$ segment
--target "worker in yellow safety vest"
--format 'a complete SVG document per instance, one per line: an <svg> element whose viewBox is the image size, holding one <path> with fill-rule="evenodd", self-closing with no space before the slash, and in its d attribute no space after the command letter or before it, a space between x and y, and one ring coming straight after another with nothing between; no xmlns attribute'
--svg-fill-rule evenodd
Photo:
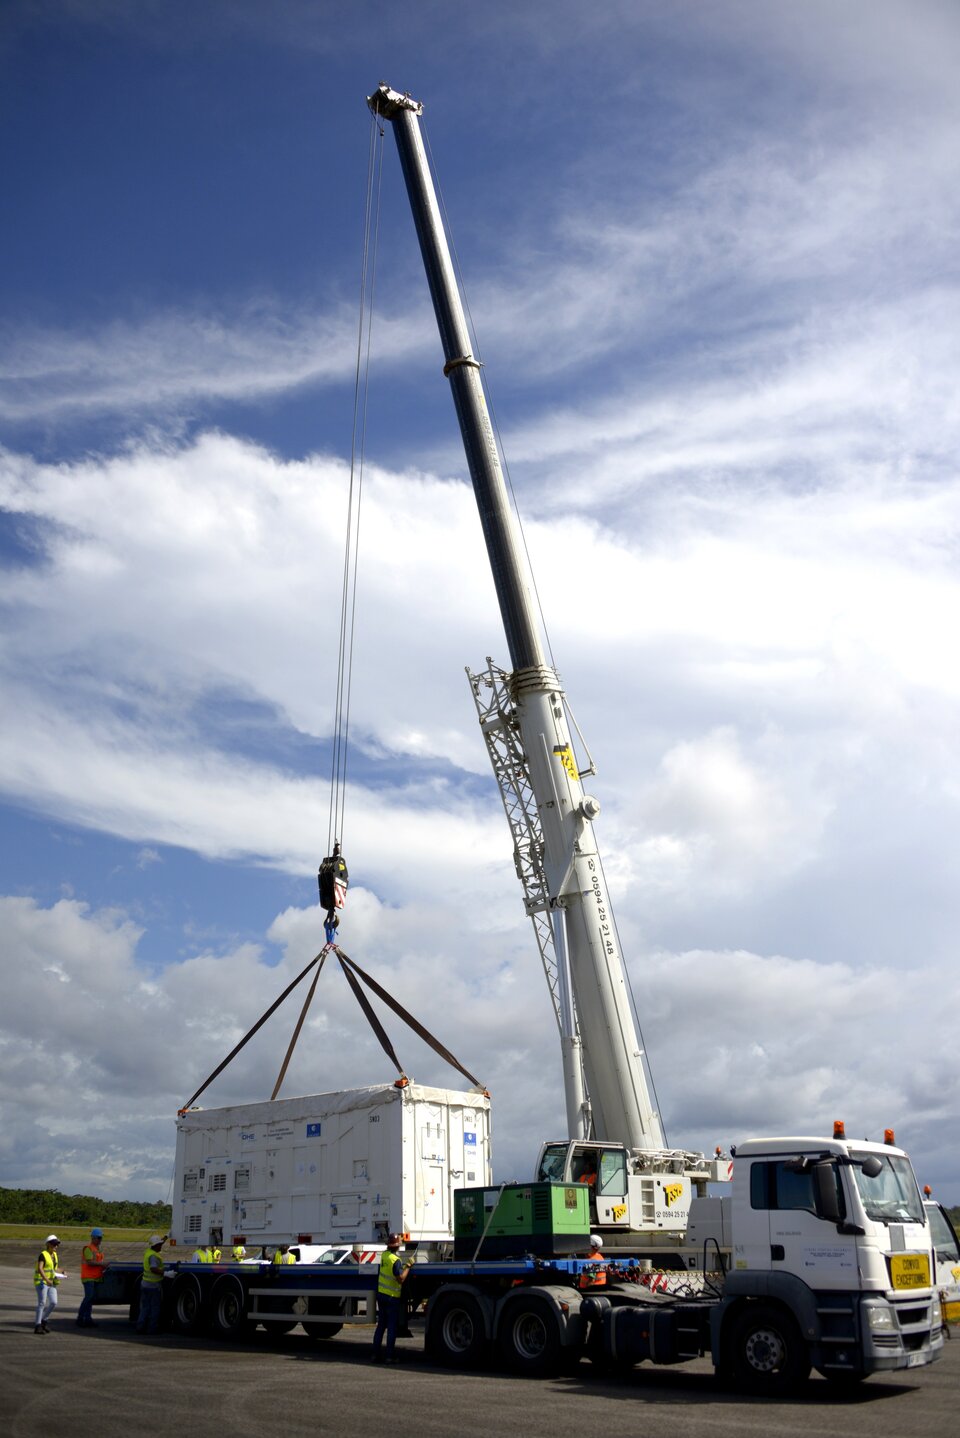
<svg viewBox="0 0 960 1438"><path fill-rule="evenodd" d="M246 1255L246 1248L243 1241L239 1240L232 1248L232 1260L236 1263L242 1262Z"/></svg>
<svg viewBox="0 0 960 1438"><path fill-rule="evenodd" d="M76 1321L77 1326L96 1326L92 1317L92 1307L106 1266L102 1250L103 1230L95 1226L90 1232L90 1242L82 1248L80 1276L83 1287L84 1295L78 1310Z"/></svg>
<svg viewBox="0 0 960 1438"><path fill-rule="evenodd" d="M296 1261L296 1257L290 1250L288 1244L281 1244L273 1254L272 1263L275 1265L283 1265L294 1264Z"/></svg>
<svg viewBox="0 0 960 1438"><path fill-rule="evenodd" d="M378 1363L384 1361L391 1364L397 1362L394 1350L402 1307L402 1286L409 1272L409 1265L399 1257L401 1238L399 1234L389 1234L386 1251L381 1255L378 1274L377 1310L378 1318L373 1340L373 1362ZM380 1352L384 1331L386 1335L386 1348L385 1361Z"/></svg>
<svg viewBox="0 0 960 1438"><path fill-rule="evenodd" d="M38 1256L34 1273L34 1282L36 1289L36 1299L35 1334L46 1334L50 1331L46 1321L57 1305L58 1297L57 1290L60 1277L67 1276L59 1271L58 1264L59 1238L54 1234L50 1234L46 1239L44 1248Z"/></svg>
<svg viewBox="0 0 960 1438"><path fill-rule="evenodd" d="M222 1250L217 1245L211 1248L211 1262L214 1264L220 1264L222 1257Z"/></svg>
<svg viewBox="0 0 960 1438"><path fill-rule="evenodd" d="M192 1261L198 1263L213 1263L212 1253L210 1247L206 1245L201 1245L195 1251Z"/></svg>
<svg viewBox="0 0 960 1438"><path fill-rule="evenodd" d="M139 1334L155 1335L159 1332L164 1266L160 1251L167 1238L154 1234L144 1252L140 1296L140 1306L136 1329Z"/></svg>

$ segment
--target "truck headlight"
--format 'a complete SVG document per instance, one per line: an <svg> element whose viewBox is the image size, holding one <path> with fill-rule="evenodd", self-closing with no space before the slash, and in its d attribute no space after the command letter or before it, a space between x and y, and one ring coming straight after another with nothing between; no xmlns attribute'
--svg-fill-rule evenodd
<svg viewBox="0 0 960 1438"><path fill-rule="evenodd" d="M942 1307L939 1295L935 1295L932 1300L931 1305L931 1326L935 1329L940 1328L943 1324Z"/></svg>
<svg viewBox="0 0 960 1438"><path fill-rule="evenodd" d="M893 1311L886 1305L869 1304L864 1306L864 1313L868 1328L873 1332L888 1332L897 1328Z"/></svg>

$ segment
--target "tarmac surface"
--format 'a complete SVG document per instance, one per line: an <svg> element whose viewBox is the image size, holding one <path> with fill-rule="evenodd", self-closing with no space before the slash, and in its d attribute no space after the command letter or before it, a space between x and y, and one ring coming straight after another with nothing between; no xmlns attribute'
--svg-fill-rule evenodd
<svg viewBox="0 0 960 1438"><path fill-rule="evenodd" d="M6 1438L121 1438L173 1434L191 1438L318 1438L486 1438L507 1433L523 1438L635 1438L646 1433L674 1438L854 1438L898 1438L909 1433L950 1435L960 1430L960 1341L948 1341L944 1358L929 1369L875 1378L842 1393L815 1376L797 1398L775 1402L732 1394L718 1386L706 1359L659 1371L646 1365L616 1378L599 1374L585 1361L572 1376L541 1380L520 1379L496 1372L453 1374L426 1361L420 1335L399 1342L397 1367L370 1365L370 1327L347 1328L331 1342L315 1342L298 1330L274 1339L261 1331L242 1345L166 1334L152 1340L135 1335L122 1308L95 1310L99 1326L80 1330L73 1323L81 1291L75 1268L61 1285L59 1305L45 1337L33 1334L32 1244L26 1263L5 1244L0 1257L0 1430Z"/></svg>

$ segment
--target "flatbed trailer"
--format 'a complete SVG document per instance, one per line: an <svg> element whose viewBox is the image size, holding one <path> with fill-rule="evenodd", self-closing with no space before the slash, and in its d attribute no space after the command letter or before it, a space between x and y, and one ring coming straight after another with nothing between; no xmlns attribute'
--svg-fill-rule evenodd
<svg viewBox="0 0 960 1438"><path fill-rule="evenodd" d="M591 1316L597 1321L593 1356L598 1357L605 1313L614 1308L649 1301L659 1305L673 1300L643 1288L640 1279L651 1280L638 1260L613 1268L589 1259L531 1257L479 1262L414 1262L402 1288L407 1313L425 1312L424 1349L433 1360L451 1368L474 1369L494 1358L515 1372L541 1376L575 1363L588 1351ZM329 1341L346 1325L375 1323L378 1264L340 1264L209 1263L167 1261L162 1286L162 1324L186 1335L208 1334L228 1341L248 1337L258 1325L280 1335L301 1324L307 1336ZM98 1305L124 1305L132 1322L138 1314L142 1266L115 1262L106 1268L94 1302ZM584 1301L595 1292L605 1294L604 1305L590 1309Z"/></svg>

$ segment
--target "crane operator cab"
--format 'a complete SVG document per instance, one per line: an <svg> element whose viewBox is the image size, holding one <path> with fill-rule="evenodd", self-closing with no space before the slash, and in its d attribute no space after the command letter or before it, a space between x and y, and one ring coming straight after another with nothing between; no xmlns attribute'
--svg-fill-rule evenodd
<svg viewBox="0 0 960 1438"><path fill-rule="evenodd" d="M537 1172L537 1180L561 1183L579 1183L588 1185L591 1222L596 1226L629 1227L626 1151L622 1145L570 1141L545 1144L541 1151Z"/></svg>

